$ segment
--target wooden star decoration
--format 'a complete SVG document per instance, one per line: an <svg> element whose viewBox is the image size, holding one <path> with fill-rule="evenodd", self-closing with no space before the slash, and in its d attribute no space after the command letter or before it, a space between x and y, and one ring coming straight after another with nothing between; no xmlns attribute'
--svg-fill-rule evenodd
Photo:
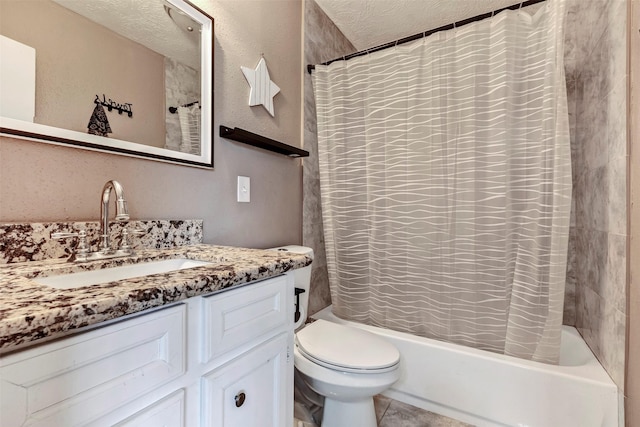
<svg viewBox="0 0 640 427"><path fill-rule="evenodd" d="M249 97L249 106L263 105L266 110L274 117L274 112L273 97L280 92L280 89L270 78L265 59L261 58L255 69L250 69L241 65L241 69L251 89Z"/></svg>

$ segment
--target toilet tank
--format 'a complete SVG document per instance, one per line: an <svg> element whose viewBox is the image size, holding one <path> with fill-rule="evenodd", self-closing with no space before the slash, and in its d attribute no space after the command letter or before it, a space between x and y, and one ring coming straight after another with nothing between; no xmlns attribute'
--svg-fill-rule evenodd
<svg viewBox="0 0 640 427"><path fill-rule="evenodd" d="M298 322L295 324L303 324L306 319L308 311L308 305L312 264L308 266L293 270L294 280L294 284L296 288L304 289L304 293L299 294L299 298L302 315ZM280 251L285 251L294 253L307 255L313 259L313 249L308 247L293 245L288 245L269 249L269 250Z"/></svg>

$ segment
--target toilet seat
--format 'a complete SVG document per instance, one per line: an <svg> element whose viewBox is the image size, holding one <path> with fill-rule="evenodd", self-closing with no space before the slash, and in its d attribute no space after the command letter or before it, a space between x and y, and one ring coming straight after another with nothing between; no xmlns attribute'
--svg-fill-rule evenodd
<svg viewBox="0 0 640 427"><path fill-rule="evenodd" d="M296 345L303 356L322 366L329 368L346 372L363 373L381 373L396 369L401 356L395 346L369 332L355 328L341 325L320 319L308 325L296 334Z"/></svg>

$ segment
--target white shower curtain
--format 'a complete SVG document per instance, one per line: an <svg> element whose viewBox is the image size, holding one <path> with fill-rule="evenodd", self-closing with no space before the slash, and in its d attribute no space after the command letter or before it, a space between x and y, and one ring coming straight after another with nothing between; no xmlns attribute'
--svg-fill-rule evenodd
<svg viewBox="0 0 640 427"><path fill-rule="evenodd" d="M506 11L488 19L392 48L326 66L316 66L313 76L317 107L321 193L330 284L334 313L344 318L524 358L551 363L557 362L560 342L571 191L570 155L563 59L564 0L548 0L533 17L524 11Z"/></svg>

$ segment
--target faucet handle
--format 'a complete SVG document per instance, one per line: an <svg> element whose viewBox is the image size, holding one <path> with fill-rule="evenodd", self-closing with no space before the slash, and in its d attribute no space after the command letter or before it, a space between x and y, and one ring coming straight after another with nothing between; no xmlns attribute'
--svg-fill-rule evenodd
<svg viewBox="0 0 640 427"><path fill-rule="evenodd" d="M51 233L51 238L55 240L65 239L70 238L78 238L78 244L76 248L74 253L69 260L71 261L77 259L85 258L90 252L90 248L87 239L87 235L85 230L80 230L77 232L63 232Z"/></svg>
<svg viewBox="0 0 640 427"><path fill-rule="evenodd" d="M51 233L51 238L55 240L65 239L68 238L79 237L79 233L77 232L57 232L55 233Z"/></svg>
<svg viewBox="0 0 640 427"><path fill-rule="evenodd" d="M123 250L130 250L132 249L131 245L129 241L129 236L130 234L135 235L144 235L146 231L139 229L135 229L128 231L128 227L124 226L122 230L121 236L120 249Z"/></svg>

